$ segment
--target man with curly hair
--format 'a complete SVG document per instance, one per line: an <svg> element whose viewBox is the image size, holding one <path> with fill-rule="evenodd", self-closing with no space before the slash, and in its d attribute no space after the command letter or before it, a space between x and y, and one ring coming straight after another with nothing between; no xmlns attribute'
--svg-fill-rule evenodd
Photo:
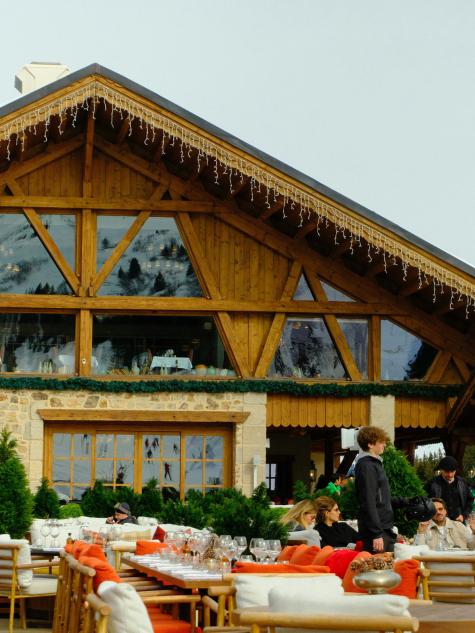
<svg viewBox="0 0 475 633"><path fill-rule="evenodd" d="M393 530L394 520L389 483L383 465L381 456L390 438L384 429L373 426L361 428L357 435L357 441L363 452L358 458L355 468L355 488L359 503L358 524L358 531L363 542L363 549L370 552L378 553L388 551L393 551L396 538L396 534Z"/></svg>

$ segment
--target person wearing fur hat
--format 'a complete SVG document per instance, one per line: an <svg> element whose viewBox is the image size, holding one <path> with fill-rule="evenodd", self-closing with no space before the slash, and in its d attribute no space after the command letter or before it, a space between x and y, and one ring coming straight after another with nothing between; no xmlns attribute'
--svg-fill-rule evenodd
<svg viewBox="0 0 475 633"><path fill-rule="evenodd" d="M124 524L128 523L137 524L138 522L136 518L131 515L130 507L128 503L124 502L120 502L115 504L114 509L114 515L107 518L106 521L107 523L120 524Z"/></svg>
<svg viewBox="0 0 475 633"><path fill-rule="evenodd" d="M464 478L456 475L458 464L455 458L451 456L445 456L439 463L437 469L440 470L440 474L427 483L427 491L429 496L443 499L447 507L447 514L449 519L462 522L468 518L471 512L472 504L472 497L471 488Z"/></svg>

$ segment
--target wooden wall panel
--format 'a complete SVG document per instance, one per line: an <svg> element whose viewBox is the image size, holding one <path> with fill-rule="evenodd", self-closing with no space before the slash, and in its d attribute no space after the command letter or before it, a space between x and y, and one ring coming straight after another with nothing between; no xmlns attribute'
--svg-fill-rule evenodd
<svg viewBox="0 0 475 633"><path fill-rule="evenodd" d="M279 300L288 276L291 262L285 257L216 218L199 214L201 215L192 217L193 225L201 243L205 245L205 251L212 271L221 294L226 299L265 301Z"/></svg>
<svg viewBox="0 0 475 633"><path fill-rule="evenodd" d="M442 376L440 383L445 384L460 384L466 382L461 375L453 361L451 361L448 365L445 371Z"/></svg>
<svg viewBox="0 0 475 633"><path fill-rule="evenodd" d="M446 416L448 412L448 403L443 400L432 401L427 399L417 398L409 398L397 397L395 404L395 428L441 428L445 426Z"/></svg>
<svg viewBox="0 0 475 633"><path fill-rule="evenodd" d="M257 314L235 313L230 315L238 338L243 350L247 350L247 354L248 365L253 375L260 357L263 347L274 315L266 314Z"/></svg>
<svg viewBox="0 0 475 633"><path fill-rule="evenodd" d="M82 196L82 149L79 149L19 179L18 182L26 195L37 196Z"/></svg>
<svg viewBox="0 0 475 633"><path fill-rule="evenodd" d="M324 397L308 398L296 397L285 394L269 394L267 404L267 426L320 427L340 427L363 426L368 424L369 410L369 399L362 397L346 398Z"/></svg>

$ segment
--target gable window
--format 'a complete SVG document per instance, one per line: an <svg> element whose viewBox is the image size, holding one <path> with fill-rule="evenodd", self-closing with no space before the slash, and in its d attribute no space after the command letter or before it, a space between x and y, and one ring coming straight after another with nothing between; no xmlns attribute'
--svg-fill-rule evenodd
<svg viewBox="0 0 475 633"><path fill-rule="evenodd" d="M293 317L287 319L279 345L269 370L269 377L275 377L279 376L307 378L346 378L346 373L340 359L336 348L330 336L322 318L299 318Z"/></svg>
<svg viewBox="0 0 475 633"><path fill-rule="evenodd" d="M424 378L437 353L436 349L416 336L388 320L382 319L381 324L381 379L386 380L420 380Z"/></svg>

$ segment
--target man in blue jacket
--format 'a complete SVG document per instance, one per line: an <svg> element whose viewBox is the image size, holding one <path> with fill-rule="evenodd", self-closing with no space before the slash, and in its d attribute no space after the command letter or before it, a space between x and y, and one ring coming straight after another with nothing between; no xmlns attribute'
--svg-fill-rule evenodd
<svg viewBox="0 0 475 633"><path fill-rule="evenodd" d="M355 468L355 487L359 503L358 524L358 531L363 543L363 550L378 553L386 551L393 551L396 538L396 534L393 530L394 518L389 483L383 465L381 456L390 438L383 429L373 426L361 428L357 435L357 441L363 452L358 458Z"/></svg>

